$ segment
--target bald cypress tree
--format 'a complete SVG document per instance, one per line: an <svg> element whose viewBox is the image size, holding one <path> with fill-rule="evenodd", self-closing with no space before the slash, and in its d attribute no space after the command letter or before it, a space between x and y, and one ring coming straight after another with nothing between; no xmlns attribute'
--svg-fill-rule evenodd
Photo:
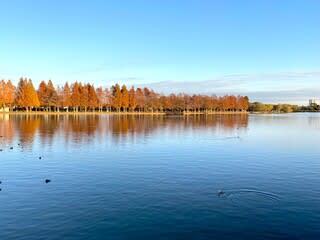
<svg viewBox="0 0 320 240"><path fill-rule="evenodd" d="M63 107L70 107L72 105L71 100L71 90L69 86L68 82L66 82L63 88L63 90L62 103Z"/></svg>
<svg viewBox="0 0 320 240"><path fill-rule="evenodd" d="M112 101L112 107L116 109L118 111L120 111L122 101L121 103L121 90L119 84L117 84L113 86L112 87L111 89L113 98Z"/></svg>
<svg viewBox="0 0 320 240"><path fill-rule="evenodd" d="M89 100L88 95L88 90L87 85L82 85L80 82L79 86L80 96L80 104L81 108L82 108L86 111L87 111L88 103Z"/></svg>
<svg viewBox="0 0 320 240"><path fill-rule="evenodd" d="M20 79L16 93L16 96L15 101L18 106L26 108L28 111L33 107L39 107L40 105L40 103L38 97L37 92L36 92L31 79L27 80L27 79L20 78Z"/></svg>
<svg viewBox="0 0 320 240"><path fill-rule="evenodd" d="M99 106L99 100L95 89L93 85L89 84L87 84L88 100L88 107L92 110L93 110L97 107Z"/></svg>
<svg viewBox="0 0 320 240"><path fill-rule="evenodd" d="M0 83L0 108L4 107L5 103L5 86L6 84L4 80L1 80Z"/></svg>
<svg viewBox="0 0 320 240"><path fill-rule="evenodd" d="M58 103L58 95L56 90L51 80L49 80L47 86L47 101L48 101L47 103L50 108L52 107L56 108Z"/></svg>
<svg viewBox="0 0 320 240"><path fill-rule="evenodd" d="M96 89L97 101L98 101L99 109L100 113L102 111L102 107L106 104L106 96L105 92L102 87L100 87Z"/></svg>
<svg viewBox="0 0 320 240"><path fill-rule="evenodd" d="M137 104L136 100L135 91L134 87L132 86L129 91L128 97L129 99L129 107L130 111L134 111L135 107L136 109Z"/></svg>
<svg viewBox="0 0 320 240"><path fill-rule="evenodd" d="M30 108L35 107L39 107L40 105L40 104L37 93L34 87L31 79L29 79L27 83L26 88L27 107L30 111Z"/></svg>
<svg viewBox="0 0 320 240"><path fill-rule="evenodd" d="M121 106L125 112L126 112L129 106L129 94L127 89L125 85L123 85L121 89Z"/></svg>
<svg viewBox="0 0 320 240"><path fill-rule="evenodd" d="M41 108L42 107L48 107L48 103L47 88L47 83L46 85L45 81L41 81L41 83L39 85L38 90L37 92Z"/></svg>
<svg viewBox="0 0 320 240"><path fill-rule="evenodd" d="M15 98L15 104L20 107L25 107L26 105L26 91L27 79L20 78L18 84L16 91Z"/></svg>
<svg viewBox="0 0 320 240"><path fill-rule="evenodd" d="M71 106L72 106L74 110L78 111L78 109L80 105L80 93L81 95L80 88L80 84L77 82L76 82L72 84L71 89L71 99L70 97L71 102Z"/></svg>

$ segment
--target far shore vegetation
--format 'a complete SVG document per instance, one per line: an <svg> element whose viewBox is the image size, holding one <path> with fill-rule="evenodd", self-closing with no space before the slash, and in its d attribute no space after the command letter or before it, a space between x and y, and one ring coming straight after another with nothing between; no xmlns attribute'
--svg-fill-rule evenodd
<svg viewBox="0 0 320 240"><path fill-rule="evenodd" d="M31 79L21 78L17 86L14 86L10 80L0 80L0 111L12 113L25 113L29 114L34 113L71 113L106 113L129 114L214 114L218 113L223 114L246 113L249 107L249 100L247 96L241 96L227 95L223 96L209 95L190 95L185 93L164 95L148 88L135 88L132 86L129 88L125 85L114 84L111 88L95 88L93 84L76 82L70 84L65 82L64 86L55 86L50 79L48 82L42 81L36 90Z"/></svg>
<svg viewBox="0 0 320 240"><path fill-rule="evenodd" d="M320 112L320 106L314 103L307 106L303 106L287 104L266 104L259 102L253 102L255 103L250 103L248 110L253 113L282 113L301 112Z"/></svg>

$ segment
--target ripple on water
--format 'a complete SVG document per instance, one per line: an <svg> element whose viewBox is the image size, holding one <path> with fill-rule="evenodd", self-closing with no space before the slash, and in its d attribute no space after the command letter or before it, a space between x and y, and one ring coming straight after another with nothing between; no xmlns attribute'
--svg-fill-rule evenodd
<svg viewBox="0 0 320 240"><path fill-rule="evenodd" d="M269 192L257 190L258 189L233 189L229 190L225 190L222 195L220 193L219 196L224 198L228 200L234 205L238 207L246 207L248 208L253 207L253 208L257 206L258 205L274 205L280 201L280 197L277 194Z"/></svg>

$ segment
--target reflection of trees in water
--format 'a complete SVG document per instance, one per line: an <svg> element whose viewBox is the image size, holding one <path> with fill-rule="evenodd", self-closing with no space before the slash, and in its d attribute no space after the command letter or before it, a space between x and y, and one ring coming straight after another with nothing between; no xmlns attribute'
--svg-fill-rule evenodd
<svg viewBox="0 0 320 240"><path fill-rule="evenodd" d="M315 129L320 129L320 118L318 116L316 117L313 116L311 117L312 116L308 117L308 122L309 126L310 126Z"/></svg>
<svg viewBox="0 0 320 240"><path fill-rule="evenodd" d="M42 144L43 144L46 142L50 144L52 143L53 139L54 136L58 129L59 125L59 115L40 115L38 117L40 121L39 130L39 134Z"/></svg>
<svg viewBox="0 0 320 240"><path fill-rule="evenodd" d="M164 116L154 116L134 115L118 116L120 115L116 116L111 116L109 120L108 131L109 131L115 136L124 135L128 135L128 134L132 135L139 134L147 134L152 131L158 128L163 121Z"/></svg>
<svg viewBox="0 0 320 240"><path fill-rule="evenodd" d="M197 115L193 116L185 117L185 123L184 127L187 128L191 127L200 129L203 128L219 128L226 131L230 130L234 130L238 128L246 128L248 124L248 115L246 114L223 114L221 115Z"/></svg>
<svg viewBox="0 0 320 240"><path fill-rule="evenodd" d="M110 128L111 132L116 134L139 133L147 133L159 128L164 127L168 127L173 130L182 128L183 129L192 128L197 129L201 128L216 127L226 129L246 128L248 124L248 116L244 114L233 115L229 115L203 115L181 116L165 117L167 116L133 116L115 116L111 119L110 124Z"/></svg>
<svg viewBox="0 0 320 240"><path fill-rule="evenodd" d="M10 115L0 114L0 141L1 145L3 143L12 144L14 137L15 132L14 129L14 122L10 120Z"/></svg>
<svg viewBox="0 0 320 240"><path fill-rule="evenodd" d="M65 139L66 142L69 142L70 138L74 141L77 142L81 142L82 139L91 139L87 137L95 136L95 132L98 136L99 134L100 133L96 131L100 124L100 116L96 115L65 115L67 116L62 116L63 118L62 124L61 124L60 128L63 132Z"/></svg>
<svg viewBox="0 0 320 240"><path fill-rule="evenodd" d="M137 136L147 136L156 130L169 129L170 132L181 130L196 129L219 129L225 131L231 131L242 128L247 128L248 122L248 115L244 114L233 115L202 115L180 116L165 116L161 115L159 116L145 115L111 116L108 123L107 131L112 133L112 138L118 141L126 137L132 139Z"/></svg>
<svg viewBox="0 0 320 240"><path fill-rule="evenodd" d="M20 137L22 144L31 144L34 140L35 135L38 130L40 140L42 144L47 143L51 144L56 135L64 139L66 143L71 142L80 143L84 141L90 141L103 138L104 136L109 137L116 141L127 138L144 137L149 135L156 131L167 129L171 132L191 129L198 130L217 129L225 131L232 131L241 128L247 128L248 122L248 116L244 114L237 115L203 115L181 116L145 115L112 115L108 116L104 115L16 115L10 116L9 120L1 123L1 132L7 131L6 136L10 136L14 137L14 130ZM5 140L8 141L10 137Z"/></svg>
<svg viewBox="0 0 320 240"><path fill-rule="evenodd" d="M40 125L40 120L37 116L31 115L14 115L11 120L13 120L15 124L15 130L18 131L19 139L20 143L24 144L22 145L27 145L31 144L34 140L35 134L38 129Z"/></svg>

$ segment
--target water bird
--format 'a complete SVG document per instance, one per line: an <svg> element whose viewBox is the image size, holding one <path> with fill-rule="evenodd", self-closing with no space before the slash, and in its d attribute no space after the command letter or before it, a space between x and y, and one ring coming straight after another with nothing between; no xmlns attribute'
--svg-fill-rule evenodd
<svg viewBox="0 0 320 240"><path fill-rule="evenodd" d="M2 181L0 181L0 184L2 184Z"/></svg>
<svg viewBox="0 0 320 240"><path fill-rule="evenodd" d="M11 151L13 148L14 147L10 147Z"/></svg>
<svg viewBox="0 0 320 240"><path fill-rule="evenodd" d="M2 149L0 149L0 152L4 150Z"/></svg>
<svg viewBox="0 0 320 240"><path fill-rule="evenodd" d="M218 196L220 196L224 194L225 192L223 190L219 189L217 192Z"/></svg>
<svg viewBox="0 0 320 240"><path fill-rule="evenodd" d="M51 180L49 179L45 179L45 182L46 184L51 182Z"/></svg>
<svg viewBox="0 0 320 240"><path fill-rule="evenodd" d="M40 161L42 158L40 155L39 157Z"/></svg>

